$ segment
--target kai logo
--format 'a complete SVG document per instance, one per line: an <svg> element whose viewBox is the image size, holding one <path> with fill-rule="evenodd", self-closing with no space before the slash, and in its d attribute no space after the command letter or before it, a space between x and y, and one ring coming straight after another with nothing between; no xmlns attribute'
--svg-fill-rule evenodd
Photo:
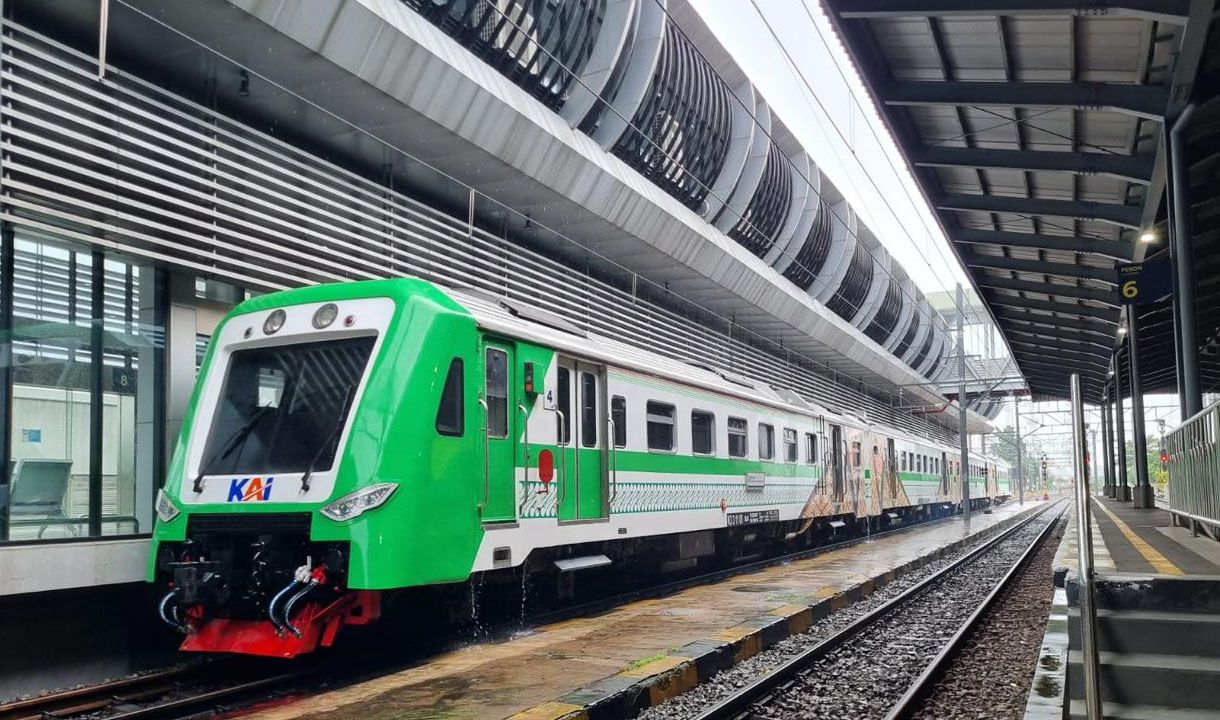
<svg viewBox="0 0 1220 720"><path fill-rule="evenodd" d="M248 477L250 478L235 478L231 479L227 502L243 502L250 501L261 502L270 500L272 486L274 478Z"/></svg>

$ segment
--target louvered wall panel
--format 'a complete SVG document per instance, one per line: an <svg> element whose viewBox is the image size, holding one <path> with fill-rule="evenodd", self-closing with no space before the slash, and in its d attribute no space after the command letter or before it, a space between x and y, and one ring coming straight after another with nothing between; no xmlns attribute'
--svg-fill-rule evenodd
<svg viewBox="0 0 1220 720"><path fill-rule="evenodd" d="M831 409L859 414L918 433L951 439L949 431L840 382L812 361L773 345L765 350L751 343L766 343L739 327L701 323L651 301L647 295L616 287L490 233L116 70L101 84L94 78L94 60L6 22L3 62L4 217L8 220L257 289L270 290L323 282L413 274L445 284L477 287L559 312L581 327L673 358L718 366L766 382L790 387Z"/></svg>

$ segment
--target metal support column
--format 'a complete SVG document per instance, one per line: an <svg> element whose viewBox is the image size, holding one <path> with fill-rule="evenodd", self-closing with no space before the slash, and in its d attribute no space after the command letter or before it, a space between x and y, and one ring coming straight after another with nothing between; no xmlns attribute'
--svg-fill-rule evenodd
<svg viewBox="0 0 1220 720"><path fill-rule="evenodd" d="M1116 356L1115 365L1116 371L1114 379L1116 410L1116 432L1118 440L1117 447L1118 469L1118 482L1115 498L1121 501L1131 501L1131 492L1128 482L1128 472L1126 454L1126 441L1124 413L1122 395L1120 365Z"/></svg>
<svg viewBox="0 0 1220 720"><path fill-rule="evenodd" d="M1024 485L1023 462L1024 449L1022 436L1020 430L1020 420L1019 397L1014 392L1014 415L1015 435L1017 444L1016 451L1016 474L1015 483L1019 506L1023 506L1024 498Z"/></svg>
<svg viewBox="0 0 1220 720"><path fill-rule="evenodd" d="M1102 399L1102 466L1105 473L1105 497L1114 498L1114 428L1110 426L1110 400L1109 387Z"/></svg>
<svg viewBox="0 0 1220 720"><path fill-rule="evenodd" d="M1091 524L1090 491L1088 485L1085 458L1087 450L1080 375L1073 373L1070 380L1074 473L1074 486L1078 560L1078 573L1081 637L1086 714L1090 720L1102 720L1101 696L1098 669L1099 664L1092 562L1093 558Z"/></svg>
<svg viewBox="0 0 1220 720"><path fill-rule="evenodd" d="M89 428L88 505L88 534L92 537L100 536L102 532L103 456L103 378L105 278L104 271L104 257L102 252L94 250L91 255L91 298L89 412L90 424Z"/></svg>
<svg viewBox="0 0 1220 720"><path fill-rule="evenodd" d="M1194 106L1189 104L1177 118L1167 136L1171 163L1167 200L1172 209L1171 243L1176 292L1176 304L1177 351L1179 366L1178 389L1183 418L1189 418L1202 410L1202 397L1200 388L1199 351L1197 332L1195 280L1189 189L1189 170L1184 129L1188 125Z"/></svg>
<svg viewBox="0 0 1220 720"><path fill-rule="evenodd" d="M14 263L15 257L15 232L12 225L5 223L0 226L0 467L6 468L11 467L12 435L11 428L13 416L12 403L13 359L12 347ZM0 473L0 541L8 540L10 473Z"/></svg>
<svg viewBox="0 0 1220 720"><path fill-rule="evenodd" d="M1144 425L1144 412L1140 371L1140 358L1138 313L1134 311L1134 306L1128 306L1128 324L1129 365L1132 394L1132 426L1136 482L1132 498L1134 508L1147 508L1154 507L1154 499L1148 476L1146 436Z"/></svg>
<svg viewBox="0 0 1220 720"><path fill-rule="evenodd" d="M969 476L969 441L966 404L966 373L964 333L964 292L960 283L956 286L958 349L959 387L958 392L959 414L959 432L961 460L959 473L962 487L962 506L963 518L968 521L971 515Z"/></svg>

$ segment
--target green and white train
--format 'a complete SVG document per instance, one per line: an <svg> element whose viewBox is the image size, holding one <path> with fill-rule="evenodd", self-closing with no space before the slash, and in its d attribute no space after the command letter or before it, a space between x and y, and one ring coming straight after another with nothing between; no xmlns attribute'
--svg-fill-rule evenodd
<svg viewBox="0 0 1220 720"><path fill-rule="evenodd" d="M373 622L385 591L466 581L476 572L522 573L521 564L561 573L643 557L668 570L766 545L808 544L849 524L885 525L899 517L953 512L961 505L960 458L954 448L822 409L791 392L586 334L554 313L468 290L447 290L415 278L312 286L263 296L237 306L217 329L202 368L164 489L160 492L148 579L170 587L159 607L163 620L186 633L183 649L292 656L330 644L341 625ZM993 458L971 459L971 498L980 505L1001 500L1010 494L1007 468Z"/></svg>

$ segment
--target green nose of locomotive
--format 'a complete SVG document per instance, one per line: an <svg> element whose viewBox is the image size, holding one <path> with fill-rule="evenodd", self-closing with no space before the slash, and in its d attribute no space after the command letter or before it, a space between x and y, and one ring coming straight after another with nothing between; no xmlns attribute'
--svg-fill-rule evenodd
<svg viewBox="0 0 1220 720"><path fill-rule="evenodd" d="M321 288L277 294L241 305L227 318L213 339L174 465L177 485L168 484L158 497L157 577L169 585L158 611L165 622L187 634L185 649L226 650L265 646L263 654L294 654L322 634L321 611L344 598L350 549L348 542L317 542L311 534L313 512L342 524L386 503L398 485L381 481L353 488L353 480L341 477L340 465L376 351L384 340L397 307L390 297L341 297L307 300L325 292Z"/></svg>

